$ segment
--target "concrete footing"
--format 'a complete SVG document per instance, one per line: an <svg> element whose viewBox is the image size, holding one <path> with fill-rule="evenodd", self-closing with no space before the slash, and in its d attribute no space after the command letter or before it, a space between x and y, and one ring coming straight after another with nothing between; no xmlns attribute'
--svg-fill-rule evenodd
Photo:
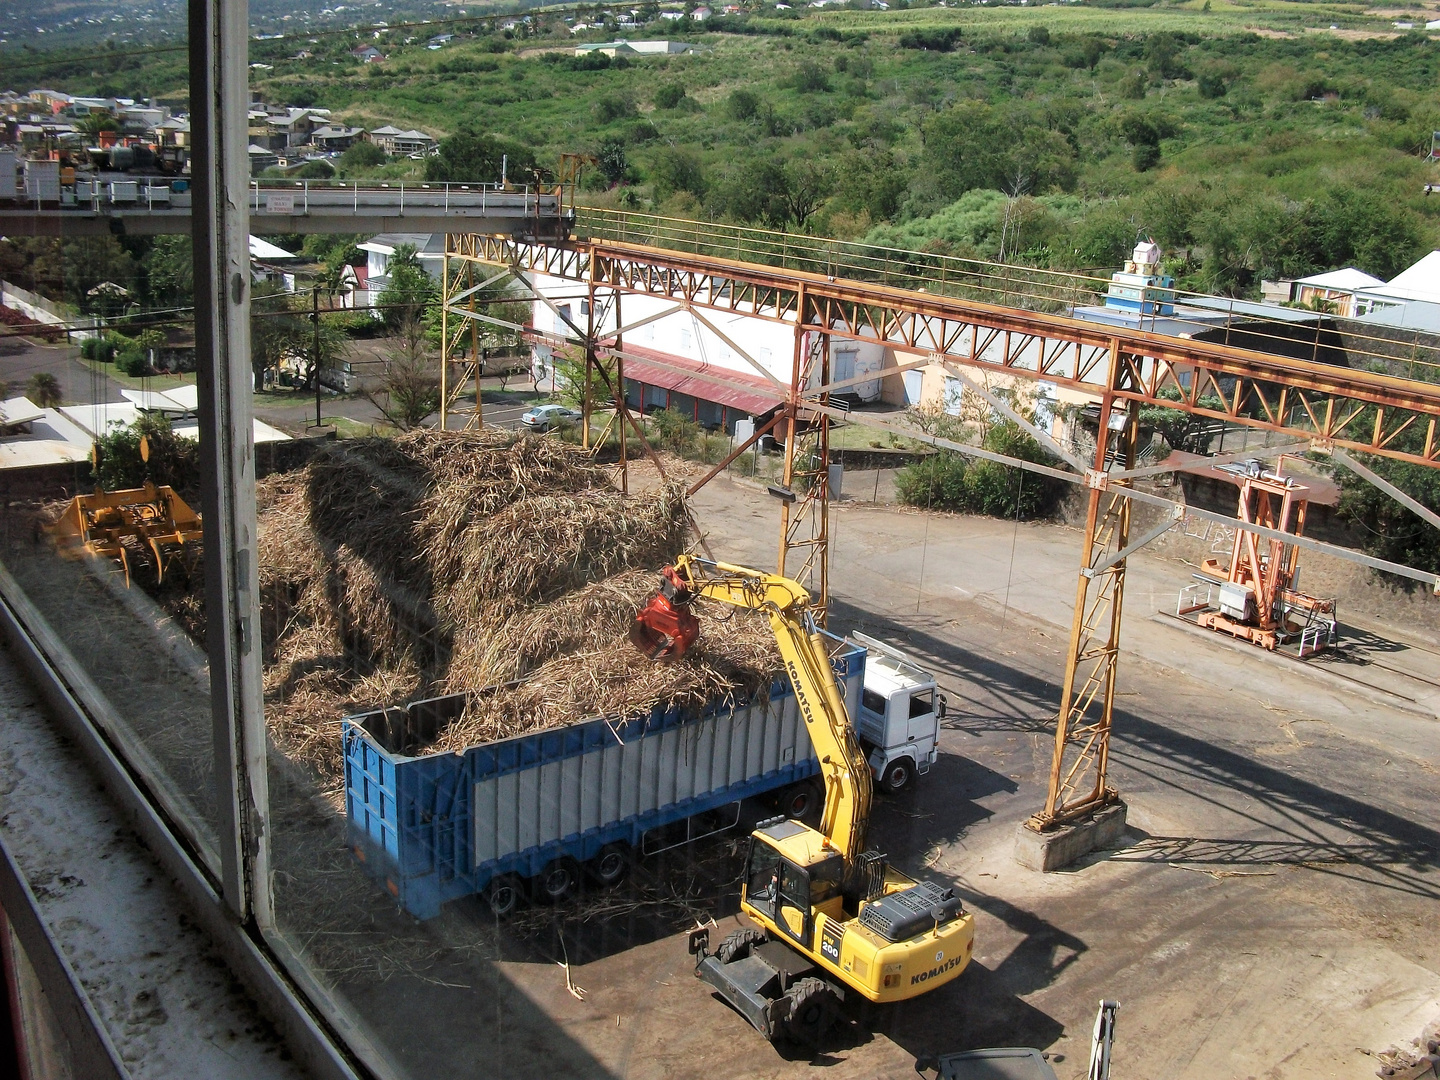
<svg viewBox="0 0 1440 1080"><path fill-rule="evenodd" d="M1089 852L1116 847L1125 831L1127 808L1123 801L1118 801L1085 819L1038 833L1022 823L1018 830L1014 852L1016 860L1020 865L1036 871L1049 872L1068 866Z"/></svg>

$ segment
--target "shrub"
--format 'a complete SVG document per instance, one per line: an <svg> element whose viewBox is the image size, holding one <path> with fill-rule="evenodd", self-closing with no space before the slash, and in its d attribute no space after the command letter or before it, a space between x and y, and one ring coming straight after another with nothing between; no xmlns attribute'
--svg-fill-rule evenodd
<svg viewBox="0 0 1440 1080"><path fill-rule="evenodd" d="M166 418L143 414L132 425L116 429L96 439L95 452L99 467L92 467L93 481L108 490L139 487L147 478L160 485L169 485L182 492L192 491L198 486L199 468L199 449L197 440L175 435ZM143 435L149 443L149 461L142 460L139 441Z"/></svg>
<svg viewBox="0 0 1440 1080"><path fill-rule="evenodd" d="M687 96L685 87L678 84L664 84L657 89L653 98L655 106L660 109L672 110L678 107Z"/></svg>
<svg viewBox="0 0 1440 1080"><path fill-rule="evenodd" d="M130 344L121 349L116 355L115 360L116 366L122 374L132 377L140 377L146 374L148 366L145 350L137 344Z"/></svg>
<svg viewBox="0 0 1440 1080"><path fill-rule="evenodd" d="M951 52L961 40L961 31L957 28L946 28L942 29L914 30L901 33L898 39L899 48L926 51Z"/></svg>
<svg viewBox="0 0 1440 1080"><path fill-rule="evenodd" d="M113 360L116 350L115 342L107 337L94 337L83 340L80 349L81 355L86 359L103 363L108 363Z"/></svg>
<svg viewBox="0 0 1440 1080"><path fill-rule="evenodd" d="M658 446L683 456L696 453L701 441L701 429L692 417L677 409L668 408L658 411L650 417L651 440Z"/></svg>
<svg viewBox="0 0 1440 1080"><path fill-rule="evenodd" d="M1053 514L1063 493L1064 483L1050 478L1026 474L1023 469L985 460L971 461L959 453L942 452L900 470L895 481L901 502L914 506L1028 520ZM1048 458L1037 442L1017 425L1007 421L992 425L983 441L982 448L1011 457L1043 464Z"/></svg>
<svg viewBox="0 0 1440 1080"><path fill-rule="evenodd" d="M727 110L732 119L742 121L747 120L757 115L760 109L761 101L757 94L743 89L737 89L731 93L727 101Z"/></svg>

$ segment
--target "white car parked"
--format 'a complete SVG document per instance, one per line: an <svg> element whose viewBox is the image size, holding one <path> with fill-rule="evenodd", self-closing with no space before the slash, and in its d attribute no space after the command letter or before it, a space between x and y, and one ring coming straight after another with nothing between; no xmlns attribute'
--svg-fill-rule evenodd
<svg viewBox="0 0 1440 1080"><path fill-rule="evenodd" d="M560 405L548 404L534 407L521 415L520 422L525 428L543 433L558 425L579 422L582 417L582 412Z"/></svg>

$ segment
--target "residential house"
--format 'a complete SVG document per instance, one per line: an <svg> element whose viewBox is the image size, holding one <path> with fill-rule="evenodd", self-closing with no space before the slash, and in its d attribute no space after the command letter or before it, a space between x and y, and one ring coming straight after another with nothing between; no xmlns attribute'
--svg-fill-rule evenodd
<svg viewBox="0 0 1440 1080"><path fill-rule="evenodd" d="M1355 292L1355 314L1358 319L1392 326L1440 331L1440 250L1431 252L1388 282L1360 289Z"/></svg>
<svg viewBox="0 0 1440 1080"><path fill-rule="evenodd" d="M62 92L45 89L38 89L30 91L29 96L31 100L53 115L56 115L72 101L71 96Z"/></svg>
<svg viewBox="0 0 1440 1080"><path fill-rule="evenodd" d="M279 158L269 147L251 143L248 148L251 176L257 175L266 169L278 164Z"/></svg>
<svg viewBox="0 0 1440 1080"><path fill-rule="evenodd" d="M386 57L377 49L371 45L366 45L351 51L351 55L363 63L368 63L384 61Z"/></svg>
<svg viewBox="0 0 1440 1080"><path fill-rule="evenodd" d="M437 141L432 137L418 130L402 130L390 125L386 125L370 131L370 139L388 155L393 156L428 154L437 146Z"/></svg>
<svg viewBox="0 0 1440 1080"><path fill-rule="evenodd" d="M1385 282L1352 267L1299 279L1292 282L1290 300L1303 306L1326 311L1344 317L1352 317L1357 314L1357 294L1362 290L1383 286Z"/></svg>
<svg viewBox="0 0 1440 1080"><path fill-rule="evenodd" d="M366 131L362 128L343 125L328 124L315 128L311 133L311 140L316 149L326 153L335 153L342 152L355 144L366 139Z"/></svg>
<svg viewBox="0 0 1440 1080"><path fill-rule="evenodd" d="M454 38L454 34L450 33L445 33L432 37L427 44L427 48L434 49L439 49L451 42Z"/></svg>
<svg viewBox="0 0 1440 1080"><path fill-rule="evenodd" d="M310 143L312 131L324 122L309 109L287 108L281 113L268 116L265 125L267 133L267 145L272 149L278 151L290 150Z"/></svg>
<svg viewBox="0 0 1440 1080"><path fill-rule="evenodd" d="M695 21L703 21L712 17L712 9L707 6L701 6L694 9L690 14L690 18Z"/></svg>
<svg viewBox="0 0 1440 1080"><path fill-rule="evenodd" d="M441 280L444 260L444 234L380 234L357 246L367 254L366 279L369 303L373 304L389 283L389 261L399 247L409 245L415 248L421 264L437 282Z"/></svg>
<svg viewBox="0 0 1440 1080"><path fill-rule="evenodd" d="M171 117L156 124L155 131L156 142L162 146L184 147L188 145L190 134L190 122L188 118L180 117Z"/></svg>

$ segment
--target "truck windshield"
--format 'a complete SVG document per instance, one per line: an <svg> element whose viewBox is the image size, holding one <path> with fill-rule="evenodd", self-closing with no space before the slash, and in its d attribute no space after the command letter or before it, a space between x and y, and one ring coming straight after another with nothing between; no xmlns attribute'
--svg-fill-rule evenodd
<svg viewBox="0 0 1440 1080"><path fill-rule="evenodd" d="M934 712L934 688L923 691L913 694L910 700L909 711L909 717L914 718Z"/></svg>

